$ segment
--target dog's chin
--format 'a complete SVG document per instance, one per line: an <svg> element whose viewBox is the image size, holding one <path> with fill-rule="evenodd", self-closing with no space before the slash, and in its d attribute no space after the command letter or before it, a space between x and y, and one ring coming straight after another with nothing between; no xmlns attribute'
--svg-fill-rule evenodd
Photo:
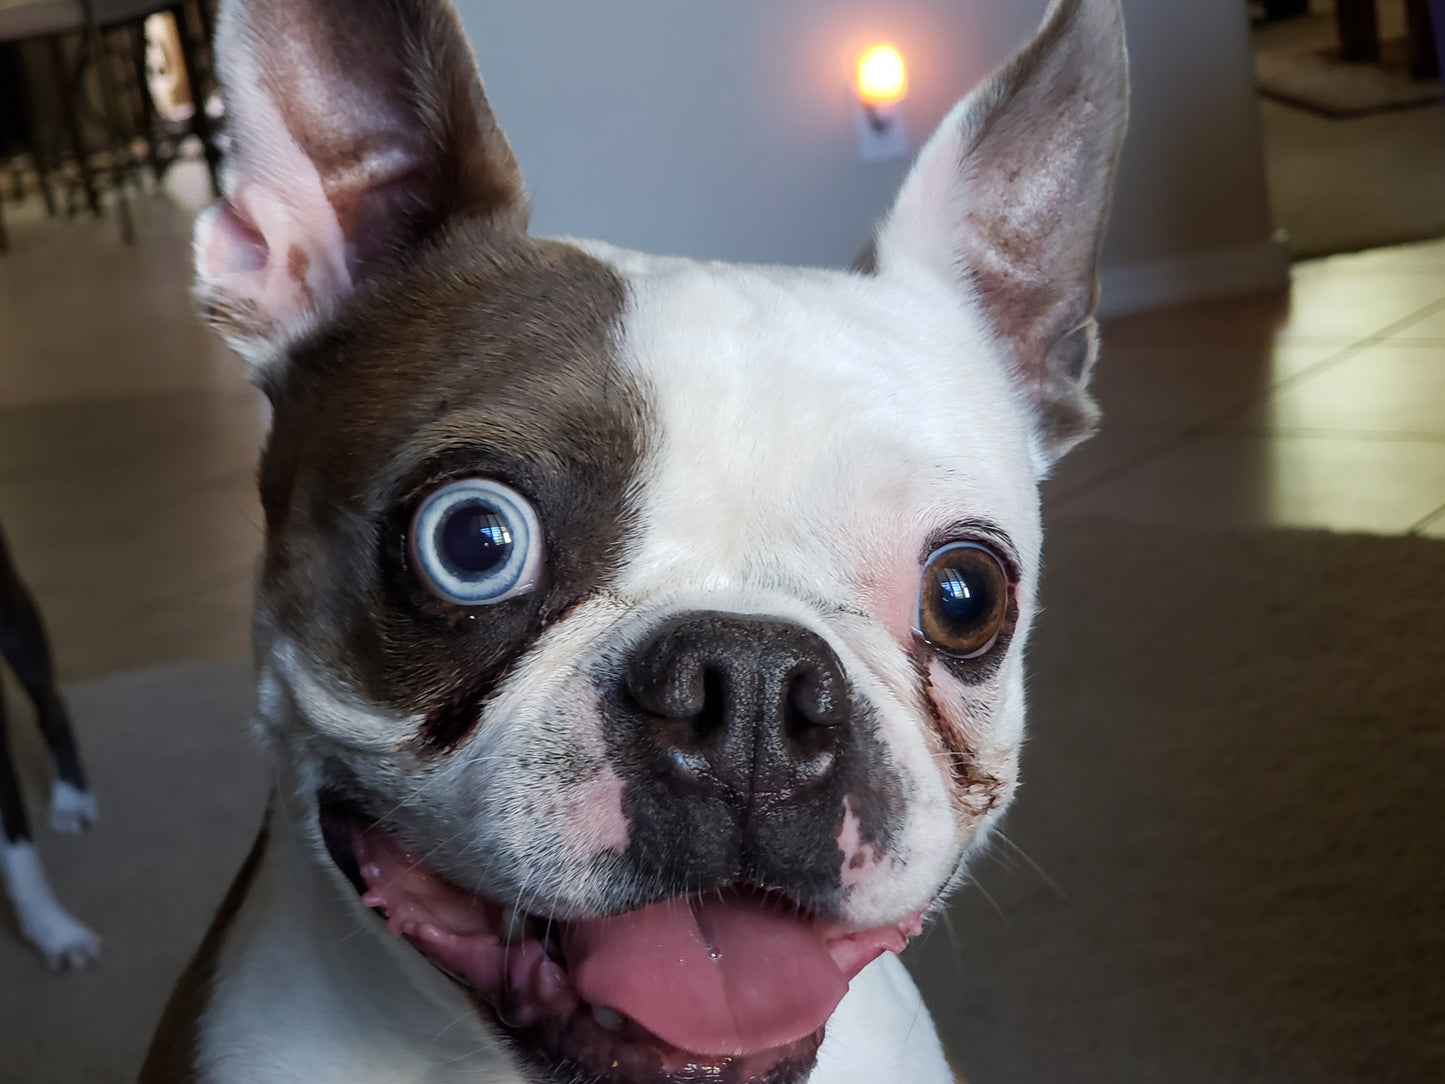
<svg viewBox="0 0 1445 1084"><path fill-rule="evenodd" d="M452 885L413 856L385 826L338 802L321 801L321 829L332 860L389 929L464 990L479 1012L544 1079L612 1084L687 1084L723 1080L733 1084L794 1084L805 1079L814 1064L828 1018L857 972L885 951L900 951L920 927L921 910L892 926L850 930L811 915L774 893L745 886L654 903L623 914L568 922L548 922Z"/></svg>

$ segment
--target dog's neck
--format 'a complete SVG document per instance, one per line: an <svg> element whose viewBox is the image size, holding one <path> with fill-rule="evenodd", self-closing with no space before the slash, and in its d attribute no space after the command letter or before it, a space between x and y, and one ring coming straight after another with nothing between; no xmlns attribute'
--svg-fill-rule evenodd
<svg viewBox="0 0 1445 1084"><path fill-rule="evenodd" d="M404 945L378 931L352 901L344 898L317 862L296 811L274 796L268 812L266 839L248 889L213 960L214 979L207 1004L196 1023L193 1049L199 1078L217 1084L265 1084L295 1081L406 1084L464 1079L494 1084L523 1084L460 991Z"/></svg>

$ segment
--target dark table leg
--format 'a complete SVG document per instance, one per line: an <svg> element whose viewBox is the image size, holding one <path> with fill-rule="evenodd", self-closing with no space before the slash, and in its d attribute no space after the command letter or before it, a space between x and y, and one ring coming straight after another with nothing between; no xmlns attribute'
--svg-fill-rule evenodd
<svg viewBox="0 0 1445 1084"><path fill-rule="evenodd" d="M1440 66L1435 45L1435 40L1428 0L1406 0L1407 30L1407 56L1410 75L1417 79L1429 79L1440 74Z"/></svg>
<svg viewBox="0 0 1445 1084"><path fill-rule="evenodd" d="M1371 63L1380 59L1380 44L1375 0L1336 0L1336 18L1342 59L1348 62Z"/></svg>
<svg viewBox="0 0 1445 1084"><path fill-rule="evenodd" d="M1309 8L1309 0L1264 0L1265 17L1271 20L1296 17L1308 14Z"/></svg>
<svg viewBox="0 0 1445 1084"><path fill-rule="evenodd" d="M1437 62L1445 63L1445 0L1427 0L1427 7L1432 25L1433 36L1435 43Z"/></svg>

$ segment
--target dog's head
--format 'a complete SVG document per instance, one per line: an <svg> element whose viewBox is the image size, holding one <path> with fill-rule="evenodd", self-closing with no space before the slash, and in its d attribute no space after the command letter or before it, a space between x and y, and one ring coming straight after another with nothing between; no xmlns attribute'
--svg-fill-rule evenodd
<svg viewBox="0 0 1445 1084"><path fill-rule="evenodd" d="M478 1011L544 1079L666 1080L793 1079L807 1070L823 1023L853 974L881 952L902 948L1012 796L1024 716L1023 658L1041 560L1037 481L1093 424L1085 385L1095 353L1096 258L1125 113L1125 66L1118 0L1057 0L1035 43L950 113L921 155L859 269L849 272L714 265L528 236L523 185L450 9L440 0L243 0L223 7L218 46L234 143L225 198L197 227L198 294L207 317L252 366L274 409L259 479L268 529L258 595L259 716L324 861L423 955L468 989Z"/></svg>

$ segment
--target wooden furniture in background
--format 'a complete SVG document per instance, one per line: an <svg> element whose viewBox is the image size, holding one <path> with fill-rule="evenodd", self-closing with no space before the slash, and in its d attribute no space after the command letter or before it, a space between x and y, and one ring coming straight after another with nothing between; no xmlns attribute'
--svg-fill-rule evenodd
<svg viewBox="0 0 1445 1084"><path fill-rule="evenodd" d="M1377 0L1335 0L1335 11L1342 59L1350 62L1375 63L1381 58ZM1410 74L1416 78L1429 78L1440 72L1428 0L1405 0L1407 24L1406 47Z"/></svg>
<svg viewBox="0 0 1445 1084"><path fill-rule="evenodd" d="M206 109L207 88L216 82L208 54L213 18L213 0L0 0L0 44L39 44L44 62L47 87L26 86L18 101L0 102L0 109L24 114L8 126L30 132L30 160L49 213L56 213L52 181L64 163L72 164L87 205L94 215L101 214L100 187L106 180L114 194L122 236L128 242L135 236L124 184L135 179L132 143L137 136L144 140L148 162L157 181L172 158L161 153L160 145L166 133L165 114L158 113L148 78L144 23L157 13L169 16L179 64L193 105L180 130L199 136L215 190L220 160L216 128ZM41 139L35 101L44 94L61 117L62 141ZM87 96L87 69L95 73L104 146L97 146L82 114L91 104ZM0 218L0 252L7 242ZM37 65L26 65L35 79Z"/></svg>

